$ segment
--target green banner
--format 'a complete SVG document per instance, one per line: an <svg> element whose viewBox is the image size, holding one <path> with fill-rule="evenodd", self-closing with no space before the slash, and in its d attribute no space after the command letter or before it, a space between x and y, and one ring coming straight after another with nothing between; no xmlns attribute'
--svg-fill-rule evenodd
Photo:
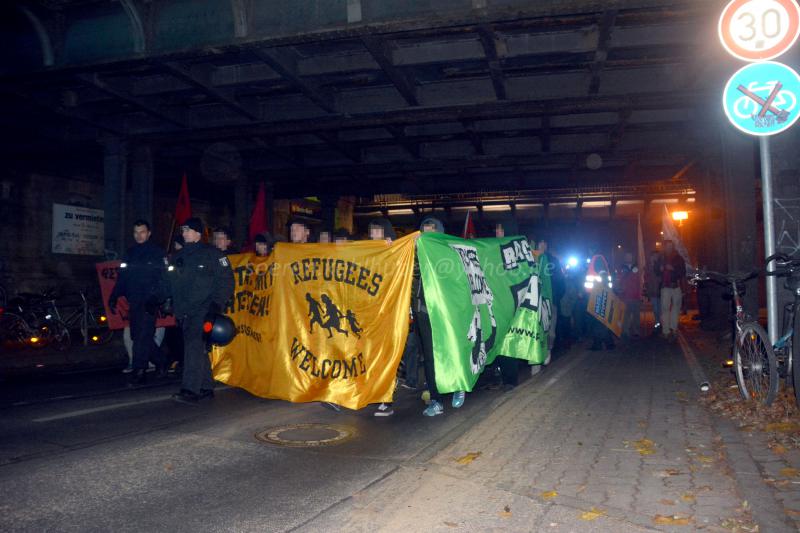
<svg viewBox="0 0 800 533"><path fill-rule="evenodd" d="M520 302L500 349L501 354L527 360L533 364L542 364L547 358L548 335L550 327L553 308L552 301L552 274L550 270L553 266L544 255L537 257L537 263L534 274L530 278L526 291Z"/></svg>
<svg viewBox="0 0 800 533"><path fill-rule="evenodd" d="M418 240L417 251L427 307L431 322L437 387L440 392L471 391L485 366L501 355L541 362L546 351L546 334L541 331L550 320L540 320L541 297L549 293L549 281L542 285L538 265L525 237L510 237L466 240L438 233L423 233ZM522 304L526 298L536 298L536 304ZM513 335L508 335L513 322L515 329ZM518 307L526 311L517 316Z"/></svg>

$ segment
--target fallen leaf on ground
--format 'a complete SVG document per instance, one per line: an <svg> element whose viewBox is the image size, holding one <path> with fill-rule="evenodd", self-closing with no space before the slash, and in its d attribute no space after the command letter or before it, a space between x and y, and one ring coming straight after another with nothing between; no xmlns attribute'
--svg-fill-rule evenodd
<svg viewBox="0 0 800 533"><path fill-rule="evenodd" d="M709 464L714 462L714 458L712 456L704 455L699 455L695 458L700 462Z"/></svg>
<svg viewBox="0 0 800 533"><path fill-rule="evenodd" d="M445 521L444 524L445 525L449 527L454 527L452 528L458 527L458 524L453 522Z"/></svg>
<svg viewBox="0 0 800 533"><path fill-rule="evenodd" d="M545 491L540 493L540 497L546 500L552 499L558 496L558 492L554 490L550 491Z"/></svg>
<svg viewBox="0 0 800 533"><path fill-rule="evenodd" d="M787 467L780 470L780 475L786 477L800 477L800 471L796 468Z"/></svg>
<svg viewBox="0 0 800 533"><path fill-rule="evenodd" d="M787 452L787 448L784 446L776 443L770 446L771 450L776 454L781 455L785 454Z"/></svg>
<svg viewBox="0 0 800 533"><path fill-rule="evenodd" d="M576 490L576 494L580 494L581 493L585 490L587 486L586 484L582 484Z"/></svg>
<svg viewBox="0 0 800 533"><path fill-rule="evenodd" d="M659 475L659 477L677 476L683 474L680 470L672 468L670 468L663 470Z"/></svg>
<svg viewBox="0 0 800 533"><path fill-rule="evenodd" d="M581 520L588 521L593 521L607 514L608 513L604 510L593 507L588 511L584 512L580 515Z"/></svg>
<svg viewBox="0 0 800 533"><path fill-rule="evenodd" d="M476 459L482 455L482 452L471 452L455 460L457 463L462 465L466 465L472 462Z"/></svg>
<svg viewBox="0 0 800 533"><path fill-rule="evenodd" d="M172 463L166 463L164 467L165 471L170 472L174 470L174 467Z"/></svg>
<svg viewBox="0 0 800 533"><path fill-rule="evenodd" d="M792 422L774 422L766 425L764 430L770 432L780 432L787 433L800 432L800 424Z"/></svg>
<svg viewBox="0 0 800 533"><path fill-rule="evenodd" d="M639 454L644 456L649 455L655 454L655 443L651 440L645 438L639 440L628 443L626 440L625 445L631 444L636 450Z"/></svg>
<svg viewBox="0 0 800 533"><path fill-rule="evenodd" d="M509 506L507 504L502 511L498 513L501 518L508 518L512 516L511 510Z"/></svg>
<svg viewBox="0 0 800 533"><path fill-rule="evenodd" d="M664 505L674 506L677 503L673 500L666 499L662 499L658 502Z"/></svg>
<svg viewBox="0 0 800 533"><path fill-rule="evenodd" d="M800 517L800 511L798 511L791 509L786 508L785 511L785 512L788 516L795 517Z"/></svg>
<svg viewBox="0 0 800 533"><path fill-rule="evenodd" d="M690 503L694 503L696 500L695 496L691 493L685 493L681 495L681 499L685 502Z"/></svg>
<svg viewBox="0 0 800 533"><path fill-rule="evenodd" d="M693 519L689 517L681 517L677 515L670 516L666 516L657 514L653 519L653 522L658 525L691 525Z"/></svg>

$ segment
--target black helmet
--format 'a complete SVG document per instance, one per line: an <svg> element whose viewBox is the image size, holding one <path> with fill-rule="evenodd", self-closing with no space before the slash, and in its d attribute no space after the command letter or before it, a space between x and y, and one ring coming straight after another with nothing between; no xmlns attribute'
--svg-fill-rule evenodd
<svg viewBox="0 0 800 533"><path fill-rule="evenodd" d="M203 332L207 342L219 346L224 346L228 344L233 340L237 333L234 321L229 317L223 314L215 313L209 313L205 318L203 325Z"/></svg>

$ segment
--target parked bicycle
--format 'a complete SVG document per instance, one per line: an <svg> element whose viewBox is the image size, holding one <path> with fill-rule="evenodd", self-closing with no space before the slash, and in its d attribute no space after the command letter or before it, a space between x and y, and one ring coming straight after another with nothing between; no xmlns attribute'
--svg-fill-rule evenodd
<svg viewBox="0 0 800 533"><path fill-rule="evenodd" d="M72 306L72 310L62 316L57 299L46 300L46 308L49 312L45 317L54 317L62 322L72 331L79 330L85 344L107 344L113 337L114 331L109 329L106 315L102 305L89 303L85 291L78 291L80 301L77 306Z"/></svg>
<svg viewBox="0 0 800 533"><path fill-rule="evenodd" d="M773 347L778 364L779 373L786 381L787 385L793 385L796 403L800 406L800 365L795 364L798 359L794 356L800 353L800 339L797 339L795 333L798 329L797 318L797 311L800 306L800 259L794 259L782 254L776 254L767 258L767 265L775 259L775 271L766 273L768 275L785 278L784 287L792 293L793 299L784 306L780 336Z"/></svg>
<svg viewBox="0 0 800 533"><path fill-rule="evenodd" d="M778 362L766 331L762 326L745 312L742 298L746 282L759 276L758 271L741 276L729 275L707 270L698 272L693 276L692 281L713 281L730 287L734 308L734 321L735 331L733 351L734 355L734 367L737 383L741 394L744 398L768 405L773 402L777 394L779 377Z"/></svg>
<svg viewBox="0 0 800 533"><path fill-rule="evenodd" d="M63 322L53 319L43 319L30 315L26 318L3 308L0 314L0 344L9 344L16 347L29 346L35 348L50 346L58 350L66 350L70 345L70 334Z"/></svg>

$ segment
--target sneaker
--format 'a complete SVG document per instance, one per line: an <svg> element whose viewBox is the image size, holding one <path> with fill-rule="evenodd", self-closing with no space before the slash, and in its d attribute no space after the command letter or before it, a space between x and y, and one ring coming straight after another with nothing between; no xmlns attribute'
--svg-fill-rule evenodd
<svg viewBox="0 0 800 533"><path fill-rule="evenodd" d="M379 417L386 417L390 416L394 414L392 404L382 403L378 407L376 411L374 412L374 416Z"/></svg>
<svg viewBox="0 0 800 533"><path fill-rule="evenodd" d="M123 368L122 373L127 374L131 373L133 371L133 367L129 365L124 370Z"/></svg>
<svg viewBox="0 0 800 533"><path fill-rule="evenodd" d="M197 405L199 401L200 397L196 394L191 391L182 388L179 392L172 395L172 399L177 402L192 405Z"/></svg>
<svg viewBox="0 0 800 533"><path fill-rule="evenodd" d="M336 412L340 412L341 411L341 407L334 403L328 402L322 402L322 405L327 408Z"/></svg>
<svg viewBox="0 0 800 533"><path fill-rule="evenodd" d="M441 403L435 400L433 400L423 412L423 415L426 416L431 417L443 414L443 407Z"/></svg>
<svg viewBox="0 0 800 533"><path fill-rule="evenodd" d="M459 408L464 405L465 397L465 391L458 391L453 394L452 401L452 408Z"/></svg>

